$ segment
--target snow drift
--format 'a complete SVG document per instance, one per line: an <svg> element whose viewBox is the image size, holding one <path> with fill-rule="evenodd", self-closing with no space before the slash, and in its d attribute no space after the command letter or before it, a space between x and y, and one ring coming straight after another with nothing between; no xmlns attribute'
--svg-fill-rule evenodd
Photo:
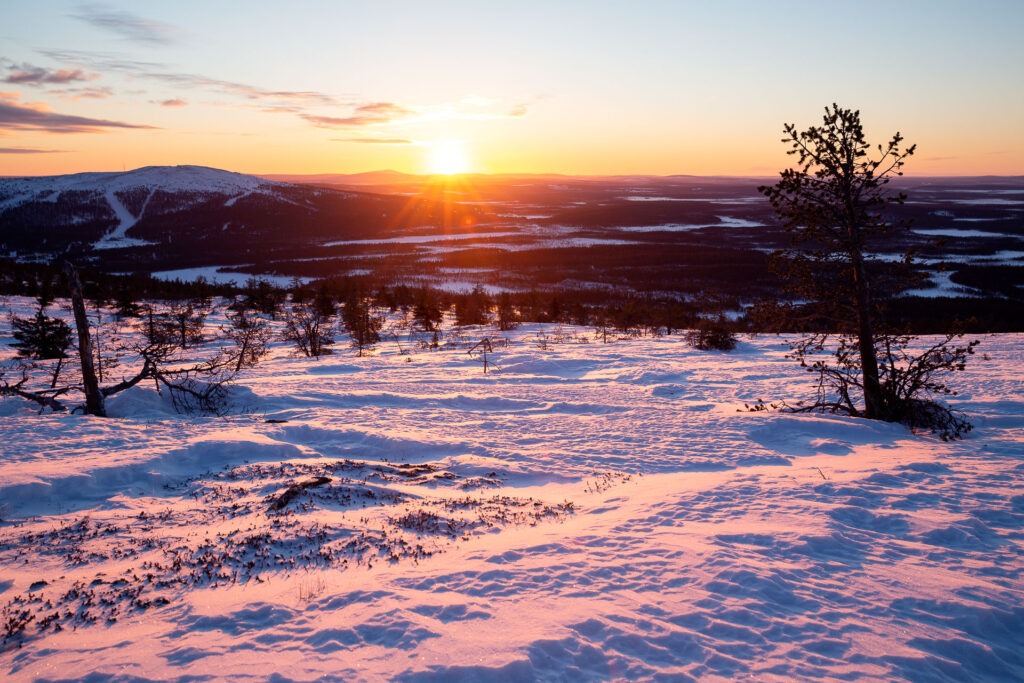
<svg viewBox="0 0 1024 683"><path fill-rule="evenodd" d="M487 680L1012 680L1024 677L1024 494L1024 336L985 337L978 358L961 377L958 406L978 425L965 441L949 443L893 425L833 417L742 411L744 402L805 395L807 377L784 358L785 345L775 336L744 340L732 354L698 352L675 336L582 343L589 331L537 347L538 325L507 333L475 329L471 336L508 335L488 374L462 349L405 353L386 341L372 357L293 358L285 348L243 378L240 405L228 418L183 417L169 413L150 389L138 388L110 402L119 419L37 414L30 407L4 400L0 425L0 599L5 624L27 611L34 617L0 649L0 668L10 680Z"/></svg>

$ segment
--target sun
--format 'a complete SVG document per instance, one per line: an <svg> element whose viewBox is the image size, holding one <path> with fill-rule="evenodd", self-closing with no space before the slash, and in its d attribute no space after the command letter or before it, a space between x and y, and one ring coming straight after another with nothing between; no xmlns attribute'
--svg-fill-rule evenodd
<svg viewBox="0 0 1024 683"><path fill-rule="evenodd" d="M429 148L427 164L429 172L436 175L452 175L469 173L472 169L469 156L462 141L458 140L444 140L430 144Z"/></svg>

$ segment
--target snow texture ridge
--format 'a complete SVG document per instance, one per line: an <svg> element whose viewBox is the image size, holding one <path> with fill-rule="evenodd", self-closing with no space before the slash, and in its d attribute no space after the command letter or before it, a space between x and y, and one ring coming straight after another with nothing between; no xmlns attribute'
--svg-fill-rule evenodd
<svg viewBox="0 0 1024 683"><path fill-rule="evenodd" d="M345 352L311 361L275 345L271 359L241 378L235 413L222 418L176 416L153 390L141 386L110 399L115 419L42 414L13 400L0 401L0 603L5 621L31 611L35 619L0 648L0 672L8 679L460 681L668 680L1007 681L1024 677L1024 335L985 336L978 356L958 378L959 402L977 426L965 441L947 443L896 425L828 416L742 411L744 402L807 395L807 376L785 358L786 345L776 336L743 340L734 353L697 352L676 336L597 342L589 329L570 334L533 324L512 332L470 328L466 338L505 336L487 375L461 345L433 352L385 340L369 358ZM10 306L23 315L32 302L12 298Z"/></svg>

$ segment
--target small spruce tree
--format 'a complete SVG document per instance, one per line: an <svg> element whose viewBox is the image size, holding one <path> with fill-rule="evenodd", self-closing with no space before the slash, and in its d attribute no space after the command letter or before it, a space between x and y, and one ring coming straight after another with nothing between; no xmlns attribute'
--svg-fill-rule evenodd
<svg viewBox="0 0 1024 683"><path fill-rule="evenodd" d="M66 358L71 342L72 330L64 320L46 315L46 309L50 302L46 296L40 296L37 300L36 314L28 318L13 317L12 321L14 342L10 345L16 349L19 357L44 360Z"/></svg>
<svg viewBox="0 0 1024 683"><path fill-rule="evenodd" d="M384 321L383 316L376 314L370 300L353 292L344 304L342 311L342 323L350 337L352 347L357 349L357 355L361 357L367 349L371 349L381 340L380 334Z"/></svg>

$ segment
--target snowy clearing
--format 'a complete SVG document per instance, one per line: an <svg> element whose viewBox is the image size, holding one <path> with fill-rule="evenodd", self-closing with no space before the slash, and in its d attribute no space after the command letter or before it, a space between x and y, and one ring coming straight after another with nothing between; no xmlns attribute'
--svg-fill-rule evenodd
<svg viewBox="0 0 1024 683"><path fill-rule="evenodd" d="M0 598L4 628L13 632L12 619L33 617L0 648L0 672L10 680L310 681L589 680L1019 680L1024 678L1024 335L985 336L951 403L970 414L977 428L964 441L950 443L894 425L827 416L743 411L744 403L807 396L810 377L785 358L785 340L769 336L743 340L733 353L694 351L679 336L596 342L592 330L533 325L509 332L471 328L465 342L499 336L487 375L465 346L429 352L384 341L373 356L359 358L339 344L336 355L311 361L277 345L270 360L245 374L234 390L236 411L225 417L178 416L151 388L138 387L110 399L112 419L42 414L13 399L0 400Z"/></svg>

